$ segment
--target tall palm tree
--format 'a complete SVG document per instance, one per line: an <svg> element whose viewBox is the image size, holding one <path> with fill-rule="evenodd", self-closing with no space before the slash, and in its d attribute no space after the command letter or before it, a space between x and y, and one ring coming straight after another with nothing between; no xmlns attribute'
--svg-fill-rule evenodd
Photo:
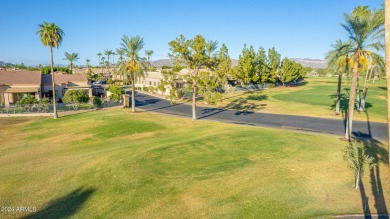
<svg viewBox="0 0 390 219"><path fill-rule="evenodd" d="M366 56L373 54L379 55L369 49L373 48L378 51L382 48L381 42L375 41L371 42L370 39L375 36L377 30L380 26L379 22L377 19L376 12L373 12L364 6L360 6L355 8L351 15L344 14L345 23L341 26L348 32L349 38L353 43L352 47L347 53L351 54L354 63L353 67L348 108L347 117L346 131L345 138L351 139L352 129L352 124L354 109L359 70L362 65L359 61Z"/></svg>
<svg viewBox="0 0 390 219"><path fill-rule="evenodd" d="M89 68L90 64L90 59L86 59L86 67Z"/></svg>
<svg viewBox="0 0 390 219"><path fill-rule="evenodd" d="M42 43L45 47L48 46L50 47L51 68L52 80L53 103L54 113L54 119L58 118L56 103L55 86L54 72L53 63L53 47L58 48L61 44L64 34L63 30L54 23L44 22L44 23L39 25L39 30L35 33L40 35L40 39Z"/></svg>
<svg viewBox="0 0 390 219"><path fill-rule="evenodd" d="M73 70L72 72L73 66L73 62L77 62L78 58L79 59L78 55L79 57L79 53L70 53L66 52L64 53L65 57L63 60L65 60L69 61L70 65L69 63L70 69L70 73L73 74Z"/></svg>
<svg viewBox="0 0 390 219"><path fill-rule="evenodd" d="M143 49L144 45L143 37L137 36L130 38L125 34L122 39L121 46L127 58L120 66L118 73L124 76L122 77L131 81L132 89L132 112L135 112L135 85L136 81L145 76L145 70L144 72L145 67L144 58L139 57L139 52Z"/></svg>
<svg viewBox="0 0 390 219"><path fill-rule="evenodd" d="M147 56L148 64L148 70L150 70L150 69L151 63L150 65L152 54L153 54L153 50L145 50L145 55Z"/></svg>
<svg viewBox="0 0 390 219"><path fill-rule="evenodd" d="M101 65L101 59L102 53L99 52L97 55L99 58L98 62L99 61L98 63L101 67L102 73L103 75L103 69Z"/></svg>
<svg viewBox="0 0 390 219"><path fill-rule="evenodd" d="M107 63L108 73L108 77L110 77L110 56L113 55L113 51L111 50L105 50L104 52L107 57Z"/></svg>
<svg viewBox="0 0 390 219"><path fill-rule="evenodd" d="M124 51L122 48L118 48L117 47L116 52L119 56L120 63L124 62L123 61L123 57Z"/></svg>
<svg viewBox="0 0 390 219"><path fill-rule="evenodd" d="M350 51L352 46L352 42L351 41L343 42L341 40L337 40L336 43L331 45L333 49L326 54L326 59L328 63L328 67L331 69L335 70L338 74L338 82L336 99L335 110L335 114L338 115L340 114L340 109L341 89L342 79L343 73L347 73L348 72L349 60L348 51Z"/></svg>
<svg viewBox="0 0 390 219"><path fill-rule="evenodd" d="M102 73L103 75L103 66L105 63L105 59L104 55L101 59L101 63Z"/></svg>
<svg viewBox="0 0 390 219"><path fill-rule="evenodd" d="M216 41L211 40L207 40L206 44L205 45L205 51L207 58L208 56L208 62L207 60L206 66L209 72L211 72L213 68L214 68L217 63L216 57L217 55L217 53L215 53L217 50L218 46L218 42Z"/></svg>
<svg viewBox="0 0 390 219"><path fill-rule="evenodd" d="M386 1L385 1L384 5L385 15L385 23L384 27L385 31L385 69L386 73L387 93L387 112L388 120L387 118L388 126L388 136L390 136L390 86L390 2ZM390 160L390 137L388 139L388 151L389 159L387 160Z"/></svg>
<svg viewBox="0 0 390 219"><path fill-rule="evenodd" d="M217 41L209 40L206 42L205 51L206 49L206 54L210 59L211 57L216 55L216 53L215 53L218 47L218 43Z"/></svg>

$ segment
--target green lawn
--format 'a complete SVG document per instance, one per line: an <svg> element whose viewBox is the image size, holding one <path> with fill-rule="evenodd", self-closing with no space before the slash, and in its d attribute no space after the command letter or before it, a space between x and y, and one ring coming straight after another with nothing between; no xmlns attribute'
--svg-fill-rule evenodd
<svg viewBox="0 0 390 219"><path fill-rule="evenodd" d="M189 119L146 113L133 114L123 109L113 109L68 116L55 120L48 118L0 118L0 206L34 206L38 209L31 218L62 218L66 217L83 218L233 218L241 217L260 218L305 218L327 215L362 213L361 194L367 195L371 213L383 213L390 202L389 173L384 146L378 142L371 142L370 153L379 160L377 171L367 171L364 180L364 190L354 190L353 176L342 157L342 151L346 143L332 136L235 125L206 121L193 121ZM15 218L29 215L21 212L0 212L0 218Z"/></svg>
<svg viewBox="0 0 390 219"><path fill-rule="evenodd" d="M342 115L336 116L334 112L336 91L337 87L337 78L321 77L310 77L305 79L306 83L302 86L292 87L281 87L269 89L259 92L254 92L228 98L223 101L219 106L227 106L236 109L248 108L250 110L271 113L299 115L332 118L340 118L344 116L348 106L348 98L349 84L343 83L342 90L343 97L341 103ZM366 107L366 112L355 112L355 120L367 120L367 117L370 121L387 122L386 105L386 85L384 80L373 83L369 83L369 88ZM347 77L342 80L346 81Z"/></svg>

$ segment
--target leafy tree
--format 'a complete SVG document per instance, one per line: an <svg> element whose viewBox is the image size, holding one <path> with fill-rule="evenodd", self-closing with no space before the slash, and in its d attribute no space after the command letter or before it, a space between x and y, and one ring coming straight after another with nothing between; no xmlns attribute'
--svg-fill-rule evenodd
<svg viewBox="0 0 390 219"><path fill-rule="evenodd" d="M219 85L226 85L227 81L227 77L228 75L231 71L231 61L230 57L228 53L228 49L226 45L224 44L222 44L221 48L219 51L217 59L217 66L215 71L215 75L219 81Z"/></svg>
<svg viewBox="0 0 390 219"><path fill-rule="evenodd" d="M165 93L168 88L169 90L169 94L168 98L169 98L171 105L176 104L177 100L180 98L179 91L176 87L176 82L177 84L178 78L176 71L175 73L172 69L170 70L163 70L161 71L163 78L163 79L159 85L158 88L161 92Z"/></svg>
<svg viewBox="0 0 390 219"><path fill-rule="evenodd" d="M82 90L67 90L62 99L64 102L72 104L74 109L77 110L79 107L81 103L86 103L89 101L89 97L86 91Z"/></svg>
<svg viewBox="0 0 390 219"><path fill-rule="evenodd" d="M78 55L79 57L79 53L70 53L66 52L64 53L65 57L63 60L68 60L69 62L70 72L72 75L73 71L72 71L73 69L73 64L75 61L76 63L79 58Z"/></svg>
<svg viewBox="0 0 390 219"><path fill-rule="evenodd" d="M60 45L62 41L64 34L63 30L59 27L54 24L56 23L52 23L44 22L45 23L39 25L39 28L36 34L39 34L42 43L45 47L48 46L50 47L51 61L52 86L53 98L54 115L54 119L58 118L57 110L56 106L55 85L54 73L53 66L53 47L57 49Z"/></svg>
<svg viewBox="0 0 390 219"><path fill-rule="evenodd" d="M139 52L144 48L144 39L139 36L132 37L130 38L125 34L122 39L121 45L125 55L127 56L127 60L126 60L121 64L118 72L116 73L122 75L124 80L130 80L132 85L132 112L135 112L135 85L136 81L144 77L145 75L144 71L145 67L144 59L139 56Z"/></svg>
<svg viewBox="0 0 390 219"><path fill-rule="evenodd" d="M268 58L269 64L268 62L269 70L269 75L270 73L269 81L270 83L275 84L277 79L278 71L280 67L281 57L281 55L277 52L275 48L274 47L268 50Z"/></svg>
<svg viewBox="0 0 390 219"><path fill-rule="evenodd" d="M256 82L259 80L259 76L257 74L257 70L256 55L254 50L252 46L248 49L245 44L244 47L242 51L242 53L239 57L237 68L231 73L233 73L233 77L242 85L250 83Z"/></svg>
<svg viewBox="0 0 390 219"><path fill-rule="evenodd" d="M115 85L110 85L109 90L110 94L109 98L117 102L120 101L121 98L124 93L125 95L125 91L121 86Z"/></svg>
<svg viewBox="0 0 390 219"><path fill-rule="evenodd" d="M304 70L303 66L293 61L286 58L285 58L282 63L282 66L281 66L279 78L283 85L286 83L292 82L300 79L304 77L306 74Z"/></svg>
<svg viewBox="0 0 390 219"><path fill-rule="evenodd" d="M371 54L380 55L371 50L372 48L377 51L382 48L382 44L374 39L377 37L377 31L383 23L378 14L381 11L373 11L369 10L367 6L361 6L355 8L353 12L349 16L348 14L344 14L345 23L341 25L347 32L352 43L352 48L345 53L350 55L353 59L353 71L350 90L348 109L347 121L345 138L351 139L353 115L355 103L356 93L358 82L359 71L363 64L362 61L365 56L369 56Z"/></svg>
<svg viewBox="0 0 390 219"><path fill-rule="evenodd" d="M174 40L169 42L171 52L169 56L176 61L176 66L184 65L189 70L189 74L185 76L185 80L188 86L192 91L192 118L196 121L196 98L198 94L206 95L212 99L210 95L211 94L218 96L217 92L215 92L214 80L210 70L206 73L201 70L210 66L210 59L206 53L206 42L204 38L200 35L196 35L192 40L188 40L182 35ZM208 75L209 77L204 76Z"/></svg>
<svg viewBox="0 0 390 219"><path fill-rule="evenodd" d="M65 73L70 74L70 72L71 72L69 68L61 67L54 67L53 70L55 72L61 72ZM41 71L42 74L50 74L51 72L51 66L46 66L42 68Z"/></svg>
<svg viewBox="0 0 390 219"><path fill-rule="evenodd" d="M266 52L263 47L260 47L258 52L256 56L257 60L257 65L258 65L257 69L259 77L261 83L263 83L267 82L270 76L270 73L268 64L269 62L267 57Z"/></svg>
<svg viewBox="0 0 390 219"><path fill-rule="evenodd" d="M374 160L374 158L366 154L366 148L364 144L364 143L353 140L346 146L346 147L344 151L344 159L348 162L348 166L353 172L355 176L355 188L358 189L359 187L360 181L364 174L365 167L367 166L371 168L375 165Z"/></svg>

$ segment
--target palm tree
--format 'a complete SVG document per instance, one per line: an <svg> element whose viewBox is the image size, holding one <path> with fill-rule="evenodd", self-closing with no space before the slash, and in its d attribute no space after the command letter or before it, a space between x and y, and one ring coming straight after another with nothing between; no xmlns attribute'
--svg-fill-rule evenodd
<svg viewBox="0 0 390 219"><path fill-rule="evenodd" d="M376 12L374 13L365 6L360 6L355 8L351 15L344 14L345 23L341 26L346 30L349 35L349 39L352 41L353 45L351 49L347 53L352 55L353 63L353 72L351 82L349 101L348 107L347 118L346 131L345 138L351 139L352 129L352 124L355 101L359 70L362 65L360 62L365 56L369 56L371 54L379 55L368 49L373 48L378 51L382 46L379 41L370 42L370 39L375 36L376 32L380 25L377 19Z"/></svg>
<svg viewBox="0 0 390 219"><path fill-rule="evenodd" d="M144 71L145 67L144 59L139 56L139 52L143 49L144 45L143 37L137 36L130 38L125 34L122 39L121 45L125 55L127 56L127 60L124 61L120 66L118 73L119 74L123 75L123 78L131 81L132 89L132 112L135 112L135 82L141 78L143 78L145 75Z"/></svg>
<svg viewBox="0 0 390 219"><path fill-rule="evenodd" d="M122 48L118 48L117 50L116 48L116 52L119 56L120 63L124 62L123 61L123 57L124 51Z"/></svg>
<svg viewBox="0 0 390 219"><path fill-rule="evenodd" d="M90 64L90 59L86 59L86 67L89 68Z"/></svg>
<svg viewBox="0 0 390 219"><path fill-rule="evenodd" d="M99 52L97 55L99 58L99 62L98 63L101 67L102 73L103 75L103 69L101 65L101 59L102 53Z"/></svg>
<svg viewBox="0 0 390 219"><path fill-rule="evenodd" d="M78 53L68 53L66 52L64 53L65 57L63 60L68 60L70 64L69 63L70 69L70 73L73 74L72 70L73 68L73 62L77 62L78 58L79 59L78 55L80 54Z"/></svg>
<svg viewBox="0 0 390 219"><path fill-rule="evenodd" d="M340 114L340 109L341 89L342 79L343 73L347 73L348 71L349 61L349 57L347 53L351 48L352 47L352 43L351 41L343 42L341 40L337 40L336 43L331 45L333 49L326 54L326 59L328 63L328 65L330 69L334 69L338 74L338 82L336 99L335 110L335 114L338 115Z"/></svg>
<svg viewBox="0 0 390 219"><path fill-rule="evenodd" d="M214 52L216 51L218 47L218 43L217 41L209 40L206 42L205 51L206 49L206 54L210 59L211 57L217 55Z"/></svg>
<svg viewBox="0 0 390 219"><path fill-rule="evenodd" d="M215 53L218 47L218 41L208 40L205 45L205 52L208 58L208 61L206 65L209 72L211 72L213 68L214 68L217 63L216 58L217 53Z"/></svg>
<svg viewBox="0 0 390 219"><path fill-rule="evenodd" d="M56 103L55 86L54 72L53 65L53 47L58 48L61 44L64 34L63 30L54 23L44 22L44 23L39 25L39 28L36 34L39 34L42 43L45 47L48 46L50 47L51 67L52 81L53 102L54 114L54 119L58 118Z"/></svg>
<svg viewBox="0 0 390 219"><path fill-rule="evenodd" d="M387 118L388 124L388 136L390 136L390 87L390 36L389 34L385 34L385 65L386 77L387 89L387 112L388 120ZM385 26L385 33L389 33L390 30L388 29L390 26L390 2L386 1L385 1L384 5L385 9ZM390 137L388 139L388 156L389 154L388 160L390 160Z"/></svg>
<svg viewBox="0 0 390 219"><path fill-rule="evenodd" d="M110 77L110 56L113 55L113 51L111 50L105 50L104 52L107 57L107 63L108 73L108 77Z"/></svg>
<svg viewBox="0 0 390 219"><path fill-rule="evenodd" d="M102 56L101 61L102 75L103 73L103 66L105 62L105 57L103 57Z"/></svg>
<svg viewBox="0 0 390 219"><path fill-rule="evenodd" d="M148 70L150 70L150 65L151 67L150 61L151 63L151 57L153 53L153 50L145 50L145 55L147 56L148 64Z"/></svg>

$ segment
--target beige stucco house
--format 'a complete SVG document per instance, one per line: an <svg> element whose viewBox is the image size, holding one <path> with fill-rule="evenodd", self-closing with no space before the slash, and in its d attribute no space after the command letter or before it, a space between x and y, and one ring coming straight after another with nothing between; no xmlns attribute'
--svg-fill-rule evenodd
<svg viewBox="0 0 390 219"><path fill-rule="evenodd" d="M35 96L38 101L41 97L41 80L42 82L41 72L37 71L0 71L0 104L5 104L3 105L9 106L10 104L14 104L26 94L31 94Z"/></svg>
<svg viewBox="0 0 390 219"><path fill-rule="evenodd" d="M56 96L57 101L62 98L66 91L69 90L75 89L80 90L84 90L88 93L91 98L92 94L92 90L90 81L87 79L85 75L79 75L59 74L55 74L54 77L55 84ZM42 75L42 97L47 97L51 98L52 96L52 75L50 74L45 74L47 75Z"/></svg>
<svg viewBox="0 0 390 219"><path fill-rule="evenodd" d="M52 75L48 74L43 76L40 71L0 71L0 104L2 105L9 106L10 104L14 104L19 100L26 94L30 94L35 96L37 100L39 100L44 97L48 98L52 98ZM85 90L92 97L92 92L91 85L88 79L83 75L54 74L55 82L56 97L57 101L62 98L65 93L67 89L78 89Z"/></svg>

